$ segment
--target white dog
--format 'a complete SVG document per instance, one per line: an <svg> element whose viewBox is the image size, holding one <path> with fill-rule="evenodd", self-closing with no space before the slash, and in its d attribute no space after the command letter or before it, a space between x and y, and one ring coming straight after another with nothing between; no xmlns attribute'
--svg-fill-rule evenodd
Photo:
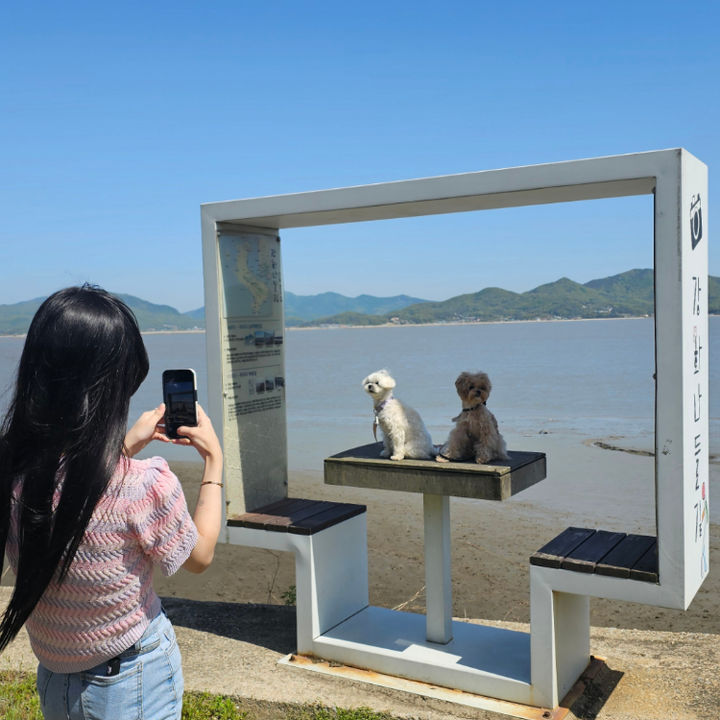
<svg viewBox="0 0 720 720"><path fill-rule="evenodd" d="M363 380L363 388L373 399L375 419L375 425L379 425L382 430L384 448L380 456L393 460L412 459L429 459L436 456L431 437L418 413L393 396L392 390L396 383L386 370L378 370Z"/></svg>

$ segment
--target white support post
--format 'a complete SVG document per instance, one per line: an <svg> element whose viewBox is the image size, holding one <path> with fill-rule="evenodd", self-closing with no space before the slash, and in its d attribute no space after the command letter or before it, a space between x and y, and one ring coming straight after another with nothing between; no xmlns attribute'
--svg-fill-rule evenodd
<svg viewBox="0 0 720 720"><path fill-rule="evenodd" d="M311 571L306 576L311 581L309 609L312 615L309 625L313 640L369 605L366 514L363 513L310 536L309 557L312 564ZM300 568L300 553L296 553L296 567ZM298 652L303 652L299 645Z"/></svg>
<svg viewBox="0 0 720 720"><path fill-rule="evenodd" d="M556 707L586 668L590 657L589 596L554 591L544 577L542 568L531 566L530 578L531 582L531 681L534 703L541 706Z"/></svg>
<svg viewBox="0 0 720 720"><path fill-rule="evenodd" d="M229 527L229 541L234 544L295 553L296 612L297 652L301 654L314 654L314 640L325 632L368 606L368 578L366 512L312 535L303 535L241 527Z"/></svg>
<svg viewBox="0 0 720 720"><path fill-rule="evenodd" d="M366 523L366 512L311 536L294 535L289 537L295 551L297 631L297 652L301 654L313 654L313 640L368 605L368 577Z"/></svg>
<svg viewBox="0 0 720 720"><path fill-rule="evenodd" d="M426 635L428 641L445 644L452 640L452 601L451 578L449 496L423 494L426 592Z"/></svg>

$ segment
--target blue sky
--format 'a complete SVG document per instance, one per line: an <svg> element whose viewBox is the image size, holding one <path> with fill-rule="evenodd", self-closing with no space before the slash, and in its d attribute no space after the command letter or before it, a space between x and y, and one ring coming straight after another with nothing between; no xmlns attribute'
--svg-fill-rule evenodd
<svg viewBox="0 0 720 720"><path fill-rule="evenodd" d="M661 2L546 3L528 2L273 2L43 2L4 0L0 12L0 303L19 302L84 280L188 311L203 304L199 217L200 203L683 146L710 166L710 205L715 205L713 170L720 165L718 102L720 5ZM494 285L522 292L565 275L581 282L652 264L651 199L643 197L288 231L282 235L285 289L302 294L331 291L440 299ZM710 247L710 273L720 275L720 255Z"/></svg>

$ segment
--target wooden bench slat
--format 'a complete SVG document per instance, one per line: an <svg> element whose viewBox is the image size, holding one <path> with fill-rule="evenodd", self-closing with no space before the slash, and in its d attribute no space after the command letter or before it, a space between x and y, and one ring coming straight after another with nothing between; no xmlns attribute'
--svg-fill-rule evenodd
<svg viewBox="0 0 720 720"><path fill-rule="evenodd" d="M232 518L229 522L233 525L243 527L262 529L271 526L275 529L282 529L282 525L290 525L292 515L310 506L314 506L317 501L292 498L289 498L261 507L254 511Z"/></svg>
<svg viewBox="0 0 720 720"><path fill-rule="evenodd" d="M339 503L333 503L333 507L328 508L309 517L298 521L288 528L288 532L295 534L312 534L326 528L365 512L366 507L362 505Z"/></svg>
<svg viewBox="0 0 720 720"><path fill-rule="evenodd" d="M659 582L657 537L572 527L562 532L530 557L530 564L552 568L611 576L626 579L650 582Z"/></svg>
<svg viewBox="0 0 720 720"><path fill-rule="evenodd" d="M310 504L313 504L318 501L296 498L286 498L286 499L273 503L267 505L245 513L235 518L241 521L252 521L258 518L267 516L284 517L288 517L293 513L306 507Z"/></svg>
<svg viewBox="0 0 720 720"><path fill-rule="evenodd" d="M229 518L227 522L229 526L280 532L310 535L366 511L366 506L353 504L295 498L286 498L261 507L252 512Z"/></svg>
<svg viewBox="0 0 720 720"><path fill-rule="evenodd" d="M268 530L286 532L298 522L317 514L331 507L332 503L324 501L308 501L302 505L294 508L291 512L283 511L282 515L267 514L262 516L264 524L263 527Z"/></svg>
<svg viewBox="0 0 720 720"><path fill-rule="evenodd" d="M633 579L650 582L658 582L659 575L658 566L658 553L657 542L655 538L655 541L648 549L642 557L638 560L630 571L630 577Z"/></svg>
<svg viewBox="0 0 720 720"><path fill-rule="evenodd" d="M331 507L336 504L329 501L310 501L306 506L293 510L289 515L290 525L295 525L298 521L303 520Z"/></svg>
<svg viewBox="0 0 720 720"><path fill-rule="evenodd" d="M557 536L530 557L531 564L557 568L561 567L562 560L571 552L589 538L596 531L584 528L570 527Z"/></svg>
<svg viewBox="0 0 720 720"><path fill-rule="evenodd" d="M289 517L298 512L303 512L306 508L314 506L319 501L299 498L287 498L283 503L282 501L276 506L266 506L255 511L255 512L273 515L283 515Z"/></svg>
<svg viewBox="0 0 720 720"><path fill-rule="evenodd" d="M629 534L597 564L596 572L599 574L625 578L629 578L631 569L643 556L652 545L656 543L655 537L641 535Z"/></svg>
<svg viewBox="0 0 720 720"><path fill-rule="evenodd" d="M245 515L258 514L277 514L277 511L298 506L301 504L309 502L307 499L287 497L252 510L245 513Z"/></svg>
<svg viewBox="0 0 720 720"><path fill-rule="evenodd" d="M561 564L561 568L591 573L595 571L597 563L609 553L627 535L623 533L598 530L580 545L567 555Z"/></svg>
<svg viewBox="0 0 720 720"><path fill-rule="evenodd" d="M293 512L288 519L287 528L287 532L293 532L294 528L298 527L300 523L305 523L302 527L313 528L313 518L320 514L333 508L337 503L326 501L315 501L306 506Z"/></svg>

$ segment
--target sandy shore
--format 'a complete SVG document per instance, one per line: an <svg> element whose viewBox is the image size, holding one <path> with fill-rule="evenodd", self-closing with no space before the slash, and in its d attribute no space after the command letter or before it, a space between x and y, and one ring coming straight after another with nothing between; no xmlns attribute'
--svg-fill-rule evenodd
<svg viewBox="0 0 720 720"><path fill-rule="evenodd" d="M654 535L653 457L613 451L571 440L543 436L534 438L511 438L510 447L548 452L548 478L505 503L459 499L451 499L453 614L458 617L525 623L529 621L529 556L570 524ZM424 580L422 498L419 494L325 486L320 472L291 474L289 495L367 504L370 599L373 605L424 612ZM221 544L212 567L200 577L181 572L171 578L157 577L156 586L159 594L198 600L252 603L283 603L283 595L294 583L294 566L291 554ZM687 612L596 599L592 601L592 625L599 627L711 633L720 633L720 574L712 571ZM194 507L201 468L197 464L175 462L171 465L181 479L190 507ZM720 547L720 526L714 522L711 526L711 551ZM711 465L711 490L718 483L718 466Z"/></svg>

